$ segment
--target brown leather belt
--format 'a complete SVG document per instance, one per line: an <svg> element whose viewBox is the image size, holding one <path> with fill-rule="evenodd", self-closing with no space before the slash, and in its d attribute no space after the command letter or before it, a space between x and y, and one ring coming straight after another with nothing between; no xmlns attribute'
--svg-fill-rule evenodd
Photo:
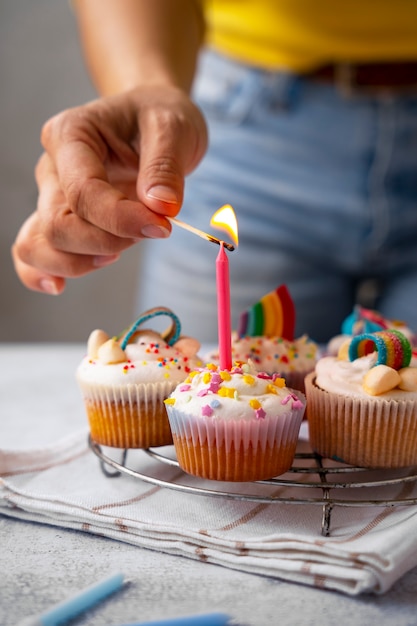
<svg viewBox="0 0 417 626"><path fill-rule="evenodd" d="M381 93L417 92L417 61L407 62L373 63L355 64L342 63L325 65L313 70L306 75L309 79L333 83L346 93L370 92Z"/></svg>

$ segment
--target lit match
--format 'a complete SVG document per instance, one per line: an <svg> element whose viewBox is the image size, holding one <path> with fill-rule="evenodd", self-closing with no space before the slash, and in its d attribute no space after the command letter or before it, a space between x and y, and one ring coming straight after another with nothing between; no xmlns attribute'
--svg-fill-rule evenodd
<svg viewBox="0 0 417 626"><path fill-rule="evenodd" d="M200 237L213 243L219 244L220 246L222 242L224 246L228 251L234 251L235 247L231 243L223 242L219 239L184 222L176 218L168 217L169 221L173 224L195 234Z"/></svg>

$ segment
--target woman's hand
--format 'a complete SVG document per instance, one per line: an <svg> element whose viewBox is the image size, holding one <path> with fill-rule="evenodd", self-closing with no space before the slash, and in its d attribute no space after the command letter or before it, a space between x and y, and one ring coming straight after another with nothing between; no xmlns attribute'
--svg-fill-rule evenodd
<svg viewBox="0 0 417 626"><path fill-rule="evenodd" d="M207 130L202 114L183 90L172 86L149 85L95 101L63 112L49 120L43 128L41 139L45 150L37 164L36 177L39 193L37 210L24 222L11 249L16 271L24 285L31 289L56 294L63 291L66 278L80 276L115 261L124 250L143 238L168 237L172 228L168 219L179 212L183 200L184 177L196 167L207 147Z"/></svg>

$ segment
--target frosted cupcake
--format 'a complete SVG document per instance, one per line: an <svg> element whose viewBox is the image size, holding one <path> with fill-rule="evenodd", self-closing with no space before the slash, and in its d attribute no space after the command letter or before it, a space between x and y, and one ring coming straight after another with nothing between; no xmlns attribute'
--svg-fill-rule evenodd
<svg viewBox="0 0 417 626"><path fill-rule="evenodd" d="M411 347L409 341L401 332L394 330L386 330L357 336L342 345L338 357L331 356L320 359L316 365L315 371L306 378L307 411L310 441L313 449L322 456L337 459L353 465L365 467L393 468L417 465L417 368L409 366L411 358Z"/></svg>
<svg viewBox="0 0 417 626"><path fill-rule="evenodd" d="M181 467L188 473L205 478L227 481L249 481L267 479L284 473L291 467L294 457L301 423L305 408L305 398L302 393L288 389L283 378L258 372L251 364L238 364L230 370L220 370L214 363L192 372L184 382L178 386L166 401L167 410L178 460Z"/></svg>
<svg viewBox="0 0 417 626"><path fill-rule="evenodd" d="M252 361L257 370L271 374L278 373L285 379L287 386L304 392L304 377L313 370L318 357L318 345L306 335L294 339L295 317L295 308L291 297L285 285L281 285L261 298L262 299L240 315L237 330L232 333L232 361ZM217 350L207 355L208 360L215 363L219 363L219 354Z"/></svg>
<svg viewBox="0 0 417 626"><path fill-rule="evenodd" d="M318 358L318 346L306 335L290 341L280 337L257 336L253 337L249 336L239 337L237 333L232 334L232 360L246 362L251 360L258 371L264 371L271 375L277 373L284 378L288 387L304 392L304 379L307 374L313 371ZM211 361L218 362L218 352L213 352Z"/></svg>
<svg viewBox="0 0 417 626"><path fill-rule="evenodd" d="M194 339L180 336L180 321L172 311L160 306L143 314L122 336L110 338L104 331L96 330L90 336L86 355L78 367L76 375L84 400L92 439L102 445L121 448L144 448L172 444L172 438L164 402L178 383L185 379L193 368L202 364L197 354L200 344ZM153 330L138 328L153 317L169 316L171 323L170 328L162 335Z"/></svg>

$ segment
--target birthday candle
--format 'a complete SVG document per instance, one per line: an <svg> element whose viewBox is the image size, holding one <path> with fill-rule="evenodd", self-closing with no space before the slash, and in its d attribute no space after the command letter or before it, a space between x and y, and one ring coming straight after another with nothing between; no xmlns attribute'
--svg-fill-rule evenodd
<svg viewBox="0 0 417 626"><path fill-rule="evenodd" d="M105 598L122 588L124 578L124 574L117 573L86 588L75 595L50 608L45 612L37 616L26 618L18 626L57 626L75 617L93 606Z"/></svg>
<svg viewBox="0 0 417 626"><path fill-rule="evenodd" d="M230 290L229 267L228 258L224 249L223 241L221 243L219 253L216 260L216 274L217 296L218 320L219 365L222 370L230 370L232 365L231 334L231 318L230 295Z"/></svg>
<svg viewBox="0 0 417 626"><path fill-rule="evenodd" d="M137 622L129 624L125 624L122 626L198 626L226 626L231 625L230 619L232 618L228 615L223 613L211 613L204 615L199 615L177 618L148 622Z"/></svg>

